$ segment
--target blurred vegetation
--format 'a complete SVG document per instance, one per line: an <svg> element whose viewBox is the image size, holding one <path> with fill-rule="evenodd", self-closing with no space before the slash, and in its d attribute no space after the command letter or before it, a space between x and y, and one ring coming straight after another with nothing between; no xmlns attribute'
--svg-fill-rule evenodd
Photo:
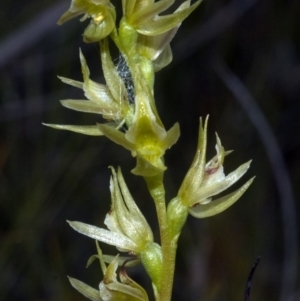
<svg viewBox="0 0 300 301"><path fill-rule="evenodd" d="M238 203L221 215L205 220L197 220L190 217L180 240L173 300L206 301L242 301L248 275L258 254L263 257L252 282L251 301L273 300L290 301L300 299L299 254L297 239L299 227L300 167L300 2L296 0L231 0L206 0L183 24L173 42L174 63L157 74L155 95L159 110L167 128L179 121L182 134L178 143L165 155L168 168L166 179L169 198L174 197L195 152L199 116L210 114L209 131L209 154L213 156L215 142L214 131L218 132L225 147L236 151L225 159L226 172L253 158L249 177L256 175L254 184ZM41 122L56 123L93 124L100 121L97 116L73 112L60 106L59 99L83 97L80 90L61 84L56 75L82 80L78 52L80 46L88 60L93 79L103 83L97 44L84 45L81 37L83 25L74 20L59 28L54 23L69 5L69 1L41 1L1 0L0 47L0 102L0 177L0 300L85 300L69 285L66 274L97 287L102 277L99 267L95 264L86 270L85 265L88 257L96 252L94 242L76 233L66 223L67 218L101 226L110 206L108 165L121 166L132 193L153 227L157 231L154 209L142 180L130 174L135 162L127 152L104 138L88 137L42 127ZM140 267L129 272L139 281L149 286ZM103 248L107 252L116 252L111 248Z"/></svg>

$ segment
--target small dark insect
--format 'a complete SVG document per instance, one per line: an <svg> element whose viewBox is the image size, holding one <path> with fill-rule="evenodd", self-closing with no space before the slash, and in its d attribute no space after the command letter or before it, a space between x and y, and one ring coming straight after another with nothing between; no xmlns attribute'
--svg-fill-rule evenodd
<svg viewBox="0 0 300 301"><path fill-rule="evenodd" d="M253 267L252 268L248 277L247 283L245 291L245 297L244 301L248 301L250 300L250 296L251 282L255 271L257 266L258 265L260 260L260 255L256 260Z"/></svg>
<svg viewBox="0 0 300 301"><path fill-rule="evenodd" d="M121 55L120 55L117 60L116 63L117 72L123 81L125 85L127 92L128 99L130 103L134 103L134 85L130 69L129 68L124 57Z"/></svg>

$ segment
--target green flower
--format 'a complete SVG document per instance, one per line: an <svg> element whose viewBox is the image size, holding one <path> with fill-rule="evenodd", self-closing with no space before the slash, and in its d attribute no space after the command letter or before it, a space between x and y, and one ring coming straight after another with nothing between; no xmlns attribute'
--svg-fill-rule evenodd
<svg viewBox="0 0 300 301"><path fill-rule="evenodd" d="M193 162L179 190L178 195L183 205L189 207L189 213L195 217L200 218L208 217L222 212L238 200L251 184L253 180L253 178L247 181L244 185L234 192L214 200L212 198L227 189L240 179L247 171L250 165L251 161L243 164L234 171L225 176L223 166L225 156L231 152L225 152L218 135L216 147L217 153L208 163L205 159L206 155L207 126L208 118L207 116L204 127L202 125L202 119L200 122L199 137L197 151Z"/></svg>
<svg viewBox="0 0 300 301"><path fill-rule="evenodd" d="M156 111L153 97L149 88L145 81L141 75L135 84L136 95L135 96L135 111L133 117L132 122L127 131L123 133L113 128L106 125L99 125L100 131L110 139L116 143L131 151L132 155L137 158L137 165L132 171L134 174L142 176L153 176L163 172L166 170L163 159L165 151L175 144L179 137L180 134L178 122L168 131L166 131L162 124Z"/></svg>
<svg viewBox="0 0 300 301"><path fill-rule="evenodd" d="M110 2L109 0L72 0L71 5L68 11L63 14L57 23L60 25L69 20L80 15L84 14L84 17L80 20L83 21L87 19L87 18L91 18L91 22L86 29L83 35L84 37L84 41L88 43L93 42L99 41L108 36L115 27L115 23L116 15L114 6Z"/></svg>
<svg viewBox="0 0 300 301"><path fill-rule="evenodd" d="M156 15L152 16L152 23L149 23L148 27L151 28L152 25L153 27L152 31L143 31L137 27L137 30L139 33L137 41L137 50L139 55L152 61L153 63L154 71L156 72L160 70L169 64L172 60L172 52L170 44L180 26L182 21L200 4L200 1L196 2L194 5L190 6L190 1L184 1L178 8L175 12L170 15L160 17ZM141 15L143 10L147 10L147 7L144 7L144 9L140 8L140 10L135 13L138 19L139 12ZM140 25L144 24L145 26L147 21L142 18L140 22ZM155 5L149 3L148 9L151 13L151 8ZM160 1L161 4L168 2L168 6L171 1ZM171 29L166 30L165 26L166 27Z"/></svg>
<svg viewBox="0 0 300 301"><path fill-rule="evenodd" d="M108 42L106 39L100 42L101 50L101 57L103 70L107 85L99 84L90 79L90 72L85 59L85 58L80 50L80 56L83 78L83 82L77 81L63 77L59 77L63 82L78 88L82 89L88 100L79 100L69 99L61 101L62 105L70 109L88 113L100 114L105 119L111 121L107 126L114 128L119 128L126 120L132 118L132 109L130 105L126 88L115 67L111 58L108 46ZM103 135L97 125L90 126L64 125L44 124L56 129L67 130L88 135L97 136Z"/></svg>
<svg viewBox="0 0 300 301"><path fill-rule="evenodd" d="M145 218L140 211L133 199L128 189L121 172L119 168L117 174L112 168L112 177L110 183L110 187L112 203L110 212L107 214L104 222L109 230L83 223L75 221L69 223L71 227L80 233L94 239L116 247L120 252L128 252L136 255L143 265L151 278L154 285L159 286L161 280L162 260L161 248L158 244L153 242L153 236L152 231ZM88 265L97 257L101 259L103 255L94 256L90 258Z"/></svg>
<svg viewBox="0 0 300 301"><path fill-rule="evenodd" d="M133 59L135 65L139 65L146 79L151 87L153 87L154 79L154 72L158 71L169 64L172 59L172 52L170 47L170 43L177 31L183 20L200 4L200 0L191 5L189 0L181 4L176 11L168 15L158 16L170 7L174 2L174 0L163 0L155 2L152 0L122 0L123 10L123 17L120 22L119 35L120 43L126 51L127 55Z"/></svg>
<svg viewBox="0 0 300 301"><path fill-rule="evenodd" d="M125 18L127 24L134 28L138 33L149 36L155 36L164 33L177 26L200 4L200 0L196 2L190 6L190 0L185 1L174 13L162 16L158 15L163 12L169 8L174 2L174 0L163 0L155 2L152 0L122 0L123 10L123 14Z"/></svg>
<svg viewBox="0 0 300 301"><path fill-rule="evenodd" d="M153 243L153 235L150 227L134 201L128 189L120 170L116 173L112 168L112 177L110 182L110 186L112 205L110 212L106 216L104 224L105 223L109 230L86 224L79 222L69 222L70 226L82 234L97 240L114 246L123 252L128 252L136 254L140 254L144 250L148 249L148 245Z"/></svg>
<svg viewBox="0 0 300 301"><path fill-rule="evenodd" d="M68 277L70 282L72 286L82 294L89 299L93 301L114 301L118 300L129 301L148 301L148 297L146 291L138 284L129 277L124 269L120 269L119 275L120 281L118 281L116 272L118 267L118 254L106 269L104 264L105 269L104 274L104 279L100 282L99 286L99 290L95 289L84 283L79 280L69 277Z"/></svg>

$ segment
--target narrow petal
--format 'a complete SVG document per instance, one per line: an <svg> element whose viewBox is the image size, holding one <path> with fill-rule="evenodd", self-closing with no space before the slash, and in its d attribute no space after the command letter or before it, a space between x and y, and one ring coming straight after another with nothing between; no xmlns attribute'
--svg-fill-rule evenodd
<svg viewBox="0 0 300 301"><path fill-rule="evenodd" d="M77 81L67 78L59 76L58 77L62 82L78 88L83 89L83 83L78 81Z"/></svg>
<svg viewBox="0 0 300 301"><path fill-rule="evenodd" d="M132 197L130 192L126 184L120 168L119 167L117 174L118 179L119 183L122 193L125 202L128 209L136 218L140 220L142 224L146 224L149 226L144 216L141 212L139 208L136 203ZM150 231L150 226L149 229Z"/></svg>
<svg viewBox="0 0 300 301"><path fill-rule="evenodd" d="M180 128L178 123L175 123L173 127L168 131L166 137L163 142L161 146L164 150L169 149L178 141L180 134Z"/></svg>
<svg viewBox="0 0 300 301"><path fill-rule="evenodd" d="M164 11L174 3L174 0L162 0L164 1L159 1L145 7L141 9L136 10L132 15L128 17L128 23L132 26L134 27L139 25L139 24L143 23L147 20L151 19L160 13Z"/></svg>
<svg viewBox="0 0 300 301"><path fill-rule="evenodd" d="M216 132L216 139L217 143L215 147L217 153L210 161L206 163L206 171L213 170L223 165L224 160L225 156L229 154L232 151L226 151L225 153L225 150L221 143L221 141Z"/></svg>
<svg viewBox="0 0 300 301"><path fill-rule="evenodd" d="M136 30L141 34L152 36L158 35L163 33L173 28L183 21L200 3L202 1L200 0L196 2L191 6L182 10L175 12L172 14L165 16L158 17L154 20L150 20L137 26Z"/></svg>
<svg viewBox="0 0 300 301"><path fill-rule="evenodd" d="M156 0L136 0L136 3L134 9L136 11L138 11L151 6L155 1ZM131 0L127 0L129 1ZM166 0L162 0L164 1Z"/></svg>
<svg viewBox="0 0 300 301"><path fill-rule="evenodd" d="M97 125L91 126L87 126L71 125L67 125L49 124L43 123L43 125L56 129L61 130L66 130L82 134L92 136L101 136L103 135Z"/></svg>
<svg viewBox="0 0 300 301"><path fill-rule="evenodd" d="M140 225L136 225L136 221L135 216L131 215L124 202L123 197L121 193L116 174L113 168L112 169L113 175L111 181L110 186L112 201L112 210L117 212L115 216L119 223L123 234L124 234L128 237L138 245L140 245L140 242L143 242L143 237L140 236L138 229Z"/></svg>
<svg viewBox="0 0 300 301"><path fill-rule="evenodd" d="M140 261L139 259L135 257L123 256L119 256L118 259L118 266L131 267L135 266L140 263ZM106 263L111 263L115 256L109 255L103 255L103 257Z"/></svg>
<svg viewBox="0 0 300 301"><path fill-rule="evenodd" d="M167 45L165 49L163 51L153 63L154 71L157 72L161 70L161 69L165 67L169 64L171 63L173 57L172 52L170 45Z"/></svg>
<svg viewBox="0 0 300 301"><path fill-rule="evenodd" d="M133 156L137 155L136 154L135 152L136 148L135 145L131 143L125 138L125 134L104 124L98 124L98 126L101 132L111 140L117 144L118 144L131 151Z"/></svg>
<svg viewBox="0 0 300 301"><path fill-rule="evenodd" d="M94 255L89 258L87 263L86 268L88 268L91 263L96 259L98 259L100 264L100 265L103 275L105 275L107 269L103 255L102 251L99 245L99 242L96 240L97 255Z"/></svg>
<svg viewBox="0 0 300 301"><path fill-rule="evenodd" d="M138 40L138 52L143 56L153 61L156 60L173 38L178 28L174 28L167 32L160 35L154 36L153 37L144 35L139 35Z"/></svg>
<svg viewBox="0 0 300 301"><path fill-rule="evenodd" d="M140 285L130 278L126 272L126 270L122 268L119 274L121 282L127 285L140 291L140 292L142 296L142 300L148 300L148 296L146 292ZM140 297L140 294L139 295Z"/></svg>
<svg viewBox="0 0 300 301"><path fill-rule="evenodd" d="M135 266L140 263L140 261L139 259L135 257L123 256L119 256L118 259L118 266L132 267ZM96 259L100 259L98 255L92 255L88 260L86 267L89 267ZM106 263L111 263L115 258L115 256L111 255L103 255L103 258Z"/></svg>
<svg viewBox="0 0 300 301"><path fill-rule="evenodd" d="M93 301L102 301L104 300L100 297L100 293L99 290L93 288L86 284L81 281L74 278L68 277L69 280L72 286L77 290L83 295L87 298Z"/></svg>
<svg viewBox="0 0 300 301"><path fill-rule="evenodd" d="M169 44L172 40L180 27L181 23L166 32L158 35L153 36L139 35L138 39L138 43L139 51L141 55L145 56L153 61L159 58L155 63L155 70L156 72L170 63L172 59L172 52ZM189 0L181 4L175 12L177 12L187 8L191 5ZM152 21L155 22L155 19Z"/></svg>
<svg viewBox="0 0 300 301"><path fill-rule="evenodd" d="M122 0L123 15L126 16L130 16L133 12L134 8L136 4L136 0Z"/></svg>
<svg viewBox="0 0 300 301"><path fill-rule="evenodd" d="M197 218L204 218L212 216L218 214L222 212L235 203L243 194L248 188L250 186L254 179L254 177L248 181L240 188L234 192L213 201L207 204L202 205L200 204L189 209L189 213L193 216Z"/></svg>
<svg viewBox="0 0 300 301"><path fill-rule="evenodd" d="M110 91L106 85L99 84L95 82L90 79L90 73L86 60L80 49L80 59L82 72L84 81L83 88L86 97L93 102L105 107L110 107L113 111L118 112L118 107L110 92Z"/></svg>
<svg viewBox="0 0 300 301"><path fill-rule="evenodd" d="M111 94L109 90L106 85L99 84L91 80L89 80L87 84L84 85L85 96L90 100L96 103L101 106L105 107L109 107L112 111L116 112L120 111L120 108L115 101Z"/></svg>
<svg viewBox="0 0 300 301"><path fill-rule="evenodd" d="M89 237L120 248L125 249L136 252L138 251L137 247L134 242L133 242L128 238L126 236L119 233L115 233L105 229L99 228L95 226L75 221L74 222L68 221L68 222L73 229L80 233Z"/></svg>
<svg viewBox="0 0 300 301"><path fill-rule="evenodd" d="M119 223L116 212L114 208L114 204L112 204L112 209L106 214L105 218L104 223L110 231L115 233L119 233L123 235L124 235L124 233L120 224ZM112 202L114 202L115 197L112 197Z"/></svg>
<svg viewBox="0 0 300 301"><path fill-rule="evenodd" d="M247 171L250 166L251 161L248 161L229 174L222 180L200 187L197 193L195 193L192 197L193 201L189 202L190 207L196 203L201 203L201 200L204 200L210 197L218 194L225 190L231 186L241 178Z"/></svg>
<svg viewBox="0 0 300 301"><path fill-rule="evenodd" d="M100 41L100 44L102 67L105 79L111 93L116 102L121 106L125 104L126 106L127 104L127 91L123 81L120 77L111 58L107 39L103 39L105 40Z"/></svg>
<svg viewBox="0 0 300 301"><path fill-rule="evenodd" d="M197 191L198 187L200 187L204 175L205 167L206 153L207 137L207 133L208 115L205 120L204 129L202 123L202 118L200 118L199 133L198 140L198 144L196 154L193 160L191 167L188 171L179 190L178 196L180 196L183 204L188 206L191 197L190 192L193 191Z"/></svg>
<svg viewBox="0 0 300 301"><path fill-rule="evenodd" d="M133 218L131 219L136 229L136 230L144 241L153 241L153 236L152 231L149 225L144 216L138 207L136 203L132 197L125 182L120 168L119 167L117 174L119 185L126 205L128 209L128 210Z"/></svg>
<svg viewBox="0 0 300 301"><path fill-rule="evenodd" d="M116 113L115 109L114 111L108 104L106 107L104 105L102 106L94 102L87 100L80 100L69 99L65 100L60 101L63 106L67 108L72 109L76 111L85 112L89 113L105 115L107 119L110 115L111 118L115 117Z"/></svg>
<svg viewBox="0 0 300 301"><path fill-rule="evenodd" d="M106 284L106 286L109 290L124 294L130 296L134 298L136 298L132 300L138 300L144 301L149 299L145 299L145 297L143 293L138 289L118 282L114 282ZM119 295L119 298L120 299L112 299L115 300L121 300L120 296L121 297L123 295ZM129 299L124 299L126 300L130 300L132 299L127 298Z"/></svg>
<svg viewBox="0 0 300 301"><path fill-rule="evenodd" d="M84 13L84 10L79 10L76 12L72 12L68 10L68 11L63 14L57 22L58 25L61 25L66 22L73 18L74 18Z"/></svg>
<svg viewBox="0 0 300 301"><path fill-rule="evenodd" d="M118 259L119 255L116 255L112 262L109 264L107 268L105 273L103 282L106 284L112 282L117 282L117 278L116 271L118 267Z"/></svg>

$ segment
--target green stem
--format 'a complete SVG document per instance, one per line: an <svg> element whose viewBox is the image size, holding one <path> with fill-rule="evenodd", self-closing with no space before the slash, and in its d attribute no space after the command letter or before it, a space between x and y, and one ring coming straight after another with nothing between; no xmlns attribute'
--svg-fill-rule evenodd
<svg viewBox="0 0 300 301"><path fill-rule="evenodd" d="M163 261L162 265L163 267L160 288L159 286L158 291L159 301L170 301L172 294L173 282L175 266L175 259L176 255L177 243L172 242L171 237L169 232L167 216L165 197L165 192L163 182L163 173L159 174L159 175L151 177L145 177L146 182L150 193L155 203L157 214L160 232L162 255Z"/></svg>

